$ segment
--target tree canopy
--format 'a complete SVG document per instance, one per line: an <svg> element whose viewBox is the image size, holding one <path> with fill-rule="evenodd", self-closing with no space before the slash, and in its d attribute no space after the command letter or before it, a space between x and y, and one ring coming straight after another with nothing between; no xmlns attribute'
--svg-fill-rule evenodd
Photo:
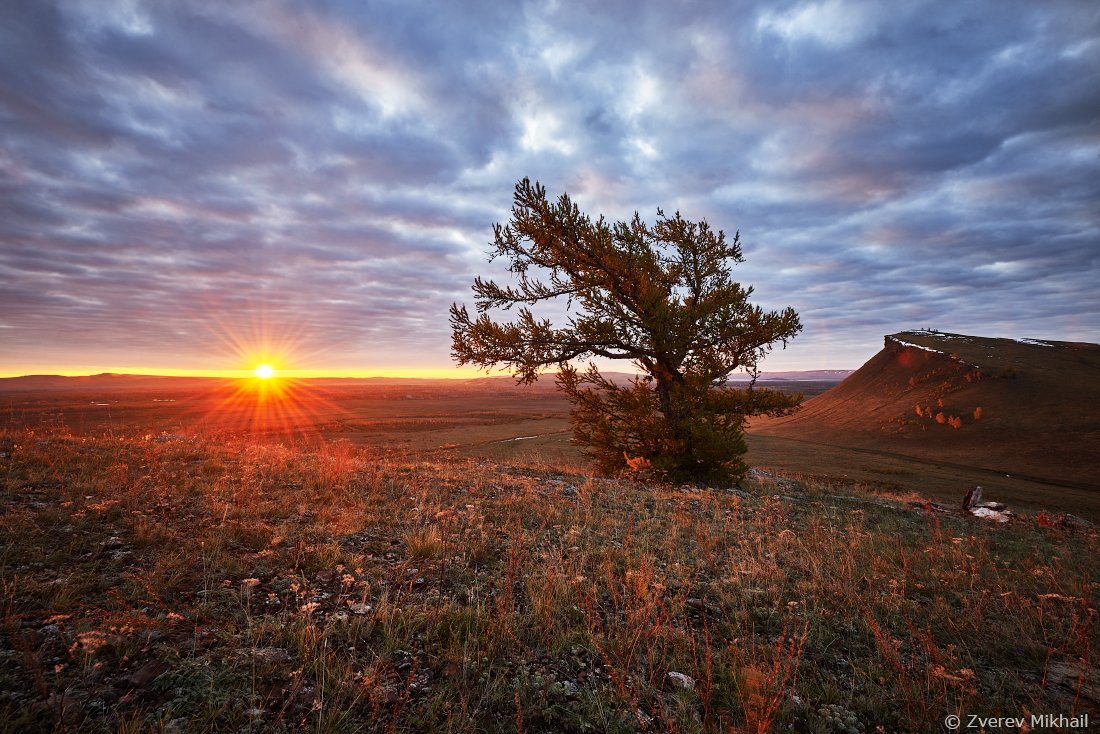
<svg viewBox="0 0 1100 734"><path fill-rule="evenodd" d="M760 362L776 343L787 344L802 328L795 310L766 311L748 302L754 290L732 280L731 267L744 261L738 233L728 240L723 231L658 210L655 224L646 224L636 212L629 222L608 223L602 215L593 222L565 193L552 203L541 185L526 178L516 185L510 223L494 225L494 247L489 259L506 258L515 282L504 286L477 276L473 284L478 317L472 319L465 305L451 304L452 353L458 364L509 368L519 381L530 384L546 367L558 366L558 386L571 398L574 440L590 448L605 470L642 465L679 477L737 479L745 472L743 426L748 415L789 413L800 399L755 387ZM631 361L644 375L622 386L604 378L593 363L582 373L571 363L596 357ZM532 312L531 305L564 298L569 316L558 326ZM725 379L740 368L752 378L746 389L730 388ZM513 321L495 321L489 311L519 306Z"/></svg>

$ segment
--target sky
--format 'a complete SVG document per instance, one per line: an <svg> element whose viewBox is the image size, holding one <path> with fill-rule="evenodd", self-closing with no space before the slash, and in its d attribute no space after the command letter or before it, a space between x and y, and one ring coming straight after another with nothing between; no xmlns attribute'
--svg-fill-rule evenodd
<svg viewBox="0 0 1100 734"><path fill-rule="evenodd" d="M449 305L472 302L474 276L501 276L501 262L488 263L493 223L507 221L517 180L541 180L553 197L565 191L590 215L655 220L658 207L742 236L746 261L733 270L763 308L795 307L805 328L786 350L772 352L763 369L855 369L881 348L883 335L917 327L988 336L1100 341L1100 5L1093 0L730 2L376 2L8 0L0 33L0 375L131 371L184 374L244 368L257 359L324 374L460 375L450 357Z"/></svg>

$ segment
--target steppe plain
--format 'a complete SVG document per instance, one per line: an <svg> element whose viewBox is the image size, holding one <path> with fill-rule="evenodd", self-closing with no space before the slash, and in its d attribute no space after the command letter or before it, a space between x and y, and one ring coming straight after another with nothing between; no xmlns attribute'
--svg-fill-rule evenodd
<svg viewBox="0 0 1100 734"><path fill-rule="evenodd" d="M760 423L749 432L751 475L736 488L668 485L643 477L597 477L568 438L568 407L547 382L521 389L503 377L468 381L244 382L108 377L26 379L0 396L0 731L545 731L798 731L821 732L941 731L947 716L1093 716L1100 700L1096 514L1088 481L1006 477L988 462L899 450L894 444L938 429L944 446L991 423L950 428L932 418L890 423L898 399L875 428L888 442L830 445L804 426ZM958 510L959 499L974 482L1015 511L1007 524L986 522ZM916 362L901 346L892 355L919 378L900 385L925 401L920 375L944 382L941 358ZM829 414L851 417L828 382L774 382L772 387L818 393ZM892 386L902 375L891 361L874 367ZM861 403L877 381L855 374ZM969 399L968 381L941 396Z"/></svg>

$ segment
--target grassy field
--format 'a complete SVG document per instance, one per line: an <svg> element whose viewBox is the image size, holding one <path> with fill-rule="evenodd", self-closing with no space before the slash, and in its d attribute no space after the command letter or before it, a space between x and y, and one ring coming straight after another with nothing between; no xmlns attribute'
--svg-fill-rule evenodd
<svg viewBox="0 0 1100 734"><path fill-rule="evenodd" d="M65 425L63 405L42 407L63 418L31 425L31 411L15 412L0 436L0 621L0 731L251 731L480 732L781 731L828 732L941 731L945 716L1097 713L1097 532L1047 514L1020 516L1004 526L934 509L914 496L892 500L866 491L869 484L756 471L739 491L657 485L625 478L594 478L580 462L487 435L514 418L550 424L562 418L480 401L480 423L448 412L466 452L419 446L417 427L398 422L386 428L409 443L354 441L342 414L320 421L331 433L267 435L240 430L163 433L114 411L108 421L89 404L82 430ZM389 399L404 407L418 402L403 388ZM401 411L379 409L375 419L396 421ZM505 457L491 452L509 445L527 453Z"/></svg>

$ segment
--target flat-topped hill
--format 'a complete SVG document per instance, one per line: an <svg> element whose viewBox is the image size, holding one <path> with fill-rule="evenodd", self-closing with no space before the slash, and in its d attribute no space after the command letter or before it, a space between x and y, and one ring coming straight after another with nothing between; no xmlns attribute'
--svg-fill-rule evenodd
<svg viewBox="0 0 1100 734"><path fill-rule="evenodd" d="M842 383L805 403L803 409L792 417L754 421L752 432L814 442L893 452L936 461L989 469L1058 486L1100 491L1100 345L1087 343L989 338L923 330L887 335L883 349Z"/></svg>

